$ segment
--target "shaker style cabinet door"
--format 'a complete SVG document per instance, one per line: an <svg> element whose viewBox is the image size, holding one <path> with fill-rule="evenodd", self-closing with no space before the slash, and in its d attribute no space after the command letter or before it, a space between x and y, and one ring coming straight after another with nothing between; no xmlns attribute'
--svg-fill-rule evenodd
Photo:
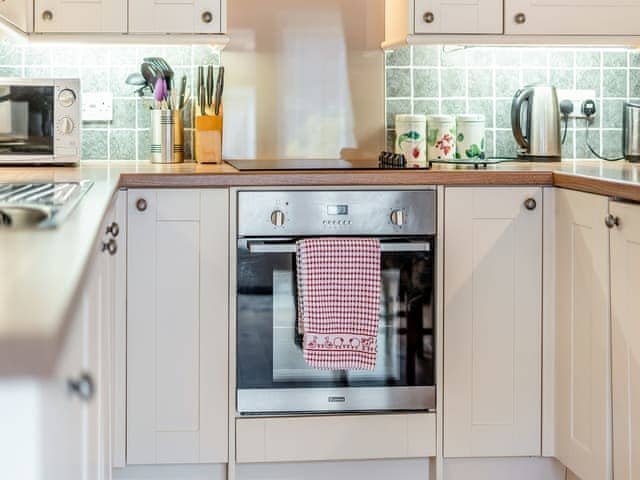
<svg viewBox="0 0 640 480"><path fill-rule="evenodd" d="M226 463L228 456L228 267L229 233L228 190L128 190L127 265L127 464L200 463Z"/></svg>
<svg viewBox="0 0 640 480"><path fill-rule="evenodd" d="M640 16L640 2L634 1L621 2L596 0L574 0L570 1L536 0L505 0L505 34L549 35L640 35L640 25L637 20ZM606 21L612 18L616 21Z"/></svg>
<svg viewBox="0 0 640 480"><path fill-rule="evenodd" d="M445 457L536 456L541 455L541 313L542 289L542 189L537 187L515 188L447 188L445 193L444 266L444 453Z"/></svg>
<svg viewBox="0 0 640 480"><path fill-rule="evenodd" d="M613 347L612 361L613 389L613 416L614 476L615 480L640 480L640 206L615 202L610 203L610 212L613 217L618 219L618 225L611 230L612 343Z"/></svg>
<svg viewBox="0 0 640 480"><path fill-rule="evenodd" d="M33 31L33 3L27 0L2 0L0 3L0 18L8 22L24 33L28 33Z"/></svg>
<svg viewBox="0 0 640 480"><path fill-rule="evenodd" d="M127 0L35 0L35 31L39 33L125 33L127 29ZM133 0L135 4L139 0Z"/></svg>
<svg viewBox="0 0 640 480"><path fill-rule="evenodd" d="M503 0L409 0L414 2L414 30L416 34L471 34L475 33L494 34L503 34Z"/></svg>
<svg viewBox="0 0 640 480"><path fill-rule="evenodd" d="M223 33L224 26L222 9L226 0L175 0L171 1L161 0L134 0L129 2L129 33L177 33L186 34L209 33Z"/></svg>
<svg viewBox="0 0 640 480"><path fill-rule="evenodd" d="M608 211L608 198L601 196L556 188L556 274L555 429L556 457L582 480L611 480L610 408L610 334L608 305L609 289L609 233L604 221Z"/></svg>

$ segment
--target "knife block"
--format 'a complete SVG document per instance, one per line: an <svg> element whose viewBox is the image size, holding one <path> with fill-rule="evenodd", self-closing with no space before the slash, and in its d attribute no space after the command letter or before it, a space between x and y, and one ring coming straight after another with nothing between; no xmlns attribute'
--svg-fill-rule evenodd
<svg viewBox="0 0 640 480"><path fill-rule="evenodd" d="M223 124L223 113L221 108L219 115L198 115L195 119L195 159L198 163L209 164L218 164L222 163L222 146Z"/></svg>

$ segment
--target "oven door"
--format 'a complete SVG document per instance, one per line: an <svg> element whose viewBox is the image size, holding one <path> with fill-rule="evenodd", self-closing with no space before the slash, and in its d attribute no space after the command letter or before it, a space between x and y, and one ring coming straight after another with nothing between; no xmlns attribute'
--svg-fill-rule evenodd
<svg viewBox="0 0 640 480"><path fill-rule="evenodd" d="M15 158L30 157L36 158L44 156L48 157L54 155L54 87L50 85L17 85L5 84L0 86L0 160Z"/></svg>
<svg viewBox="0 0 640 480"><path fill-rule="evenodd" d="M332 371L315 369L307 365L303 357L302 340L297 323L295 263L295 239L239 239L237 254L237 409L242 414L354 411L426 410L435 409L434 328L434 257L432 236L415 238L380 238L382 251L380 318L376 367L373 371L343 370Z"/></svg>

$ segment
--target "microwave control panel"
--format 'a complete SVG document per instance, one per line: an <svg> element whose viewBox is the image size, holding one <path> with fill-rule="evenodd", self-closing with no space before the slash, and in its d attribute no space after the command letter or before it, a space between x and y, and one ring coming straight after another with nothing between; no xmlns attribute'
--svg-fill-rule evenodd
<svg viewBox="0 0 640 480"><path fill-rule="evenodd" d="M54 149L56 156L79 156L81 147L80 142L80 81L77 79L56 79L54 82L54 122L55 126L54 141Z"/></svg>

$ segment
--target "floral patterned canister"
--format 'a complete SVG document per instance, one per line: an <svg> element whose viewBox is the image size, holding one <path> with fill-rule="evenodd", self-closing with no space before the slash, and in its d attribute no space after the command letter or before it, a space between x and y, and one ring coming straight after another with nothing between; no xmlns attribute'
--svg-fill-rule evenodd
<svg viewBox="0 0 640 480"><path fill-rule="evenodd" d="M456 125L457 135L456 140L457 148L456 158L463 160L481 160L485 158L485 119L484 115L474 114L467 114L456 116Z"/></svg>
<svg viewBox="0 0 640 480"><path fill-rule="evenodd" d="M426 144L425 140L426 132L426 115L420 115L400 114L395 117L396 138L395 149L395 154L404 154L408 167L422 167L426 166Z"/></svg>
<svg viewBox="0 0 640 480"><path fill-rule="evenodd" d="M450 115L427 115L427 154L428 160L449 159L455 159L456 151L456 124L455 117Z"/></svg>

